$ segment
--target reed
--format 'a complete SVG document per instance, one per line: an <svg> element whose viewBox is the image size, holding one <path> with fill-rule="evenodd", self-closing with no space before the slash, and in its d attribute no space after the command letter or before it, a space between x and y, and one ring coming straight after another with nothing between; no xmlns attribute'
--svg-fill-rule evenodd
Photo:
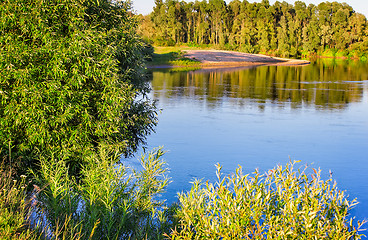
<svg viewBox="0 0 368 240"><path fill-rule="evenodd" d="M166 172L165 163L161 158L164 153L160 148L140 158L141 170L132 169L124 165L116 163L119 156L105 149L100 149L99 153L89 159L82 171L82 176L78 181L69 175L66 162L62 159L41 160L41 170L39 174L35 174L38 184L45 187L38 196L39 201L38 216L37 220L42 226L51 238L59 239L161 239L164 231L168 231L171 226L167 215L168 208L164 208L164 202L157 200L157 195L163 192L169 181Z"/></svg>
<svg viewBox="0 0 368 240"><path fill-rule="evenodd" d="M26 176L21 174L20 179L14 178L13 169L5 167L3 163L0 166L0 239L38 239L34 231L30 230L29 225L29 219L32 206L30 201L28 200L26 192L27 187Z"/></svg>

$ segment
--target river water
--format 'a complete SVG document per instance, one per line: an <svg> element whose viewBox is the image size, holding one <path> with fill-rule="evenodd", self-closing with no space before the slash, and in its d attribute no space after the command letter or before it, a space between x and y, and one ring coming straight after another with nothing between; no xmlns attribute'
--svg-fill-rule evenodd
<svg viewBox="0 0 368 240"><path fill-rule="evenodd" d="M368 63L327 59L318 61L306 66L291 67L281 66L265 66L248 68L203 70L183 72L174 72L167 70L155 70L151 72L152 98L158 100L158 106L163 110L159 117L159 123L155 133L148 137L148 150L162 145L167 152L164 156L170 170L172 181L163 197L170 202L176 201L177 192L189 190L194 178L216 181L215 164L221 163L224 173L234 172L238 165L242 165L244 173L251 173L257 168L262 172L280 165L284 165L291 160L302 160L301 164L310 164L314 168L321 168L323 178L328 179L330 170L339 189L346 191L350 199L357 198L359 203L351 213L361 220L368 219Z"/></svg>

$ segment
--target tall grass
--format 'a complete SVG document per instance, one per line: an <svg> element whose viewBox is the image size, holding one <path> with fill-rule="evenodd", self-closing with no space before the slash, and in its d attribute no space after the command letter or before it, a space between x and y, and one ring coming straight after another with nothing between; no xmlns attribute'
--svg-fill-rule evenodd
<svg viewBox="0 0 368 240"><path fill-rule="evenodd" d="M29 223L29 219L32 207L29 200L27 200L27 196L26 191L27 187L26 176L22 175L19 180L13 177L13 171L11 168L7 168L3 163L0 166L0 239L37 239L35 232L30 230Z"/></svg>
<svg viewBox="0 0 368 240"><path fill-rule="evenodd" d="M171 226L163 202L156 199L158 194L162 193L169 182L166 173L165 163L160 159L164 152L160 149L141 157L140 162L143 170L138 171L125 166L116 164L118 156L105 149L100 149L99 153L88 160L82 171L82 177L78 181L69 175L66 162L62 159L41 160L41 172L37 176L37 180L40 186L45 186L39 195L40 205L38 215L38 220L51 238L62 239L161 239L164 231L168 232Z"/></svg>
<svg viewBox="0 0 368 240"><path fill-rule="evenodd" d="M325 181L321 179L321 172L314 169L312 174L307 174L306 169L294 169L295 162L287 164L285 168L279 166L262 175L257 171L250 175L244 175L240 166L233 175L222 177L221 172L221 167L217 165L217 173L218 181L214 184L195 181L190 191L179 195L180 207L177 214L180 223L178 228L174 230L170 236L171 239L359 239L363 236L359 232L363 223L359 222L355 225L349 215L349 211L357 204L356 200L349 201L344 192L337 189L336 183L329 179Z"/></svg>
<svg viewBox="0 0 368 240"><path fill-rule="evenodd" d="M179 203L166 207L165 202L157 199L169 182L165 162L161 159L164 152L160 148L140 158L141 170L132 169L123 165L116 165L118 156L107 150L102 148L99 153L92 157L82 170L82 177L77 180L69 175L67 164L64 160L54 158L41 160L41 171L36 175L36 181L41 188L35 185L37 198L29 198L26 193L27 185L25 176L21 176L19 181L13 178L12 171L1 166L0 190L0 239L162 239L166 238L171 239L361 239L363 222L356 221L348 213L357 204L356 200L349 200L344 192L338 189L333 179L321 180L321 170L302 168L295 169L295 162L269 170L263 175L256 171L251 174L244 175L240 166L233 175L222 176L221 166L217 166L218 181L214 184L207 182L195 181L190 191L179 195Z"/></svg>

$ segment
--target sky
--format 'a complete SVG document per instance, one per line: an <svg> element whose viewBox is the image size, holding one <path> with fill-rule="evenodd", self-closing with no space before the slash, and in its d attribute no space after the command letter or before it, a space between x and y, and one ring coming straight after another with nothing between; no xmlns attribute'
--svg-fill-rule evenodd
<svg viewBox="0 0 368 240"><path fill-rule="evenodd" d="M138 14L142 14L144 15L148 14L153 11L154 4L154 0L132 0L133 4L133 8L137 11ZM352 6L355 11L364 14L368 19L368 1L366 0L347 0L343 1L339 0L329 0L329 2L337 1L338 2L345 2L349 5ZM311 3L317 5L322 2L326 2L328 0L317 0L313 1L309 0L300 0L306 3L307 5ZM286 2L293 4L294 4L295 0L286 0ZM261 0L248 0L248 2L261 2ZM277 0L270 0L270 4L272 4ZM225 0L228 4L231 0ZM281 2L284 0L278 0Z"/></svg>

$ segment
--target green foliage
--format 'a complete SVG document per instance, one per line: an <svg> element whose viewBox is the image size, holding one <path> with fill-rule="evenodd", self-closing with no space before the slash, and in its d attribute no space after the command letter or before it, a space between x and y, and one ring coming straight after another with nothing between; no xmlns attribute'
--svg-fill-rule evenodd
<svg viewBox="0 0 368 240"><path fill-rule="evenodd" d="M125 166L113 164L118 156L103 148L89 162L83 170L83 178L77 181L68 174L68 169L64 160L41 161L41 170L38 174L37 180L42 190L35 186L37 196L28 201L25 192L25 176L18 182L13 180L9 171L1 169L0 188L0 236L4 239L91 239L162 239L166 237L172 239L288 239L360 239L362 235L359 231L363 223L353 223L353 219L349 219L349 211L357 202L348 200L343 191L339 191L331 179L324 181L320 179L320 170L313 169L312 174L306 174L306 168L294 170L295 163L288 163L285 168L280 166L262 175L257 171L250 175L244 175L240 166L233 175L222 177L221 167L217 166L218 183L214 184L195 181L190 191L179 195L179 205L174 204L168 209L162 201L158 201L157 196L163 192L169 181L166 175L165 163L161 159L163 151L159 149L141 157L141 170L131 169ZM33 214L33 226L37 226L35 230L30 230L29 217Z"/></svg>
<svg viewBox="0 0 368 240"><path fill-rule="evenodd" d="M313 169L313 174L306 174L306 168L294 170L295 162L287 164L285 168L279 166L262 175L257 171L250 175L244 175L240 166L236 171L236 173L225 177L221 176L221 166L217 166L218 183L212 184L207 182L204 184L197 180L193 184L191 192L179 194L180 206L177 213L180 224L178 229L172 232L171 239L360 239L362 235L358 231L362 224L358 222L356 228L353 223L353 219L348 219L350 209L357 204L356 200L350 201L346 198L345 193L336 188L336 183L332 183L331 179L321 181L320 170Z"/></svg>
<svg viewBox="0 0 368 240"><path fill-rule="evenodd" d="M347 53L349 52L342 50L340 50L335 53L335 57L342 58L347 58L349 54Z"/></svg>
<svg viewBox="0 0 368 240"><path fill-rule="evenodd" d="M152 58L154 53L154 49L152 45L146 42L145 43L142 53L143 53L144 60L145 59L147 61L152 61Z"/></svg>
<svg viewBox="0 0 368 240"><path fill-rule="evenodd" d="M156 199L158 194L162 193L169 182L166 173L165 163L161 159L164 152L160 149L141 157L140 162L142 167L140 171L129 168L123 165L114 164L119 156L102 147L97 154L89 159L82 171L83 178L77 181L70 175L64 159L54 159L54 161L41 160L41 170L37 178L39 185L45 187L38 195L40 203L38 220L42 222L42 228L46 229L55 239L63 238L68 239L161 239L164 231L168 232L171 226L169 209L163 207L164 202Z"/></svg>
<svg viewBox="0 0 368 240"><path fill-rule="evenodd" d="M62 156L74 173L80 171L82 163L95 152L101 144L108 145L111 150L130 156L145 139L146 135L153 131L156 121L156 111L152 101L137 96L145 93L147 88L140 84L142 76L140 70L143 65L142 51L145 45L135 33L136 23L129 13L130 2L82 0L53 0L49 1L35 0L30 1L18 0L5 0L0 3L1 20L0 29L0 123L0 136L2 156L11 156L16 162L11 163L24 170L28 167L37 167L39 156L56 154Z"/></svg>
<svg viewBox="0 0 368 240"><path fill-rule="evenodd" d="M216 48L236 50L252 53L275 53L280 56L300 56L302 52L311 54L328 49L335 49L349 52L354 50L363 53L367 51L367 21L365 16L356 12L346 3L324 2L317 5L311 4L307 6L304 2L296 1L294 5L284 2L277 1L271 6L268 0L257 3L251 3L247 1L232 0L227 5L225 1L216 0L188 2L175 0L169 1L157 1L152 13L148 16L142 17L140 34L151 40L155 44L161 46L172 46L176 44L188 43L201 45L210 44Z"/></svg>
<svg viewBox="0 0 368 240"><path fill-rule="evenodd" d="M175 51L170 51L162 53L154 53L152 61L148 64L146 65L151 66L162 65L166 66L170 66L191 67L195 67L200 65L201 63L198 61L184 57L183 52L179 50Z"/></svg>

